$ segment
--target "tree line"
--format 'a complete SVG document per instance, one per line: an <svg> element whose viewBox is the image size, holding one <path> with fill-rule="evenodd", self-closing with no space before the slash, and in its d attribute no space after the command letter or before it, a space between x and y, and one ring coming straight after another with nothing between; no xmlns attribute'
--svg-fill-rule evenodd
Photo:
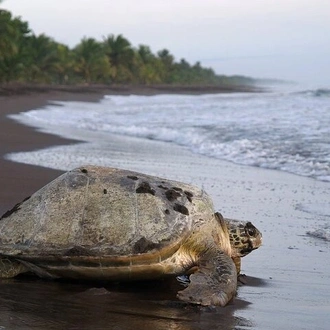
<svg viewBox="0 0 330 330"><path fill-rule="evenodd" d="M192 65L184 59L177 61L168 49L161 49L155 55L147 45L132 46L130 42L122 35L109 34L100 41L93 38L84 37L75 47L71 48L44 34L36 35L30 28L28 22L24 21L19 17L14 17L9 11L0 9L0 83L16 82L50 84L139 84L143 85L158 84L191 85L252 84L254 80L246 77L217 75L211 68L203 68L199 62Z"/></svg>

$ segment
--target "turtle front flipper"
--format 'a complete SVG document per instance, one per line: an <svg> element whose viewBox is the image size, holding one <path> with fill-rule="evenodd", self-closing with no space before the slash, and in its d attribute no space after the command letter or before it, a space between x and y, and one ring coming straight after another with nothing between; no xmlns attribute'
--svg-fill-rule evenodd
<svg viewBox="0 0 330 330"><path fill-rule="evenodd" d="M0 257L0 278L11 278L21 273L27 272L28 270L24 265L19 262L6 257Z"/></svg>
<svg viewBox="0 0 330 330"><path fill-rule="evenodd" d="M201 257L199 261L198 269L194 274L190 275L190 284L186 289L179 291L177 297L181 300L191 303L207 306L211 305L224 306L233 298L236 293L237 285L237 274L236 267L232 259L222 251L219 250L212 253L208 252Z"/></svg>
<svg viewBox="0 0 330 330"><path fill-rule="evenodd" d="M233 257L232 259L235 264L236 268L237 274L239 277L241 270L241 257L237 256L238 257Z"/></svg>

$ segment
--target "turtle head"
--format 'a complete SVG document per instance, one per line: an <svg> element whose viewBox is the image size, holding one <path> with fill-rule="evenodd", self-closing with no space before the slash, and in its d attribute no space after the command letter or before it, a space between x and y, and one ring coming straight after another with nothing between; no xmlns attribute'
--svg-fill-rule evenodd
<svg viewBox="0 0 330 330"><path fill-rule="evenodd" d="M260 231L250 222L246 222L235 220L225 218L224 220L227 226L229 234L230 242L232 249L233 254L232 257L241 257L245 256L254 250L260 247L262 243L262 235Z"/></svg>

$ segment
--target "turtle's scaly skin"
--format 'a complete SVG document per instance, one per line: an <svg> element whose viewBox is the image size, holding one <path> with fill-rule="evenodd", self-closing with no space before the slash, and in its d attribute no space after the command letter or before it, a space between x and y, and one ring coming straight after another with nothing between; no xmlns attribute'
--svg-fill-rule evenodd
<svg viewBox="0 0 330 330"><path fill-rule="evenodd" d="M31 271L43 277L57 278L59 277L100 280L126 280L149 279L186 273L197 267L197 271L191 275L191 283L187 289L179 292L178 297L183 300L204 305L225 305L235 294L237 283L237 271L234 263L242 256L261 244L261 234L256 230L253 235L247 234L248 223L239 223L231 220L225 221L220 214L215 214L211 199L205 192L194 186L124 170L92 166L85 166L66 173L53 181L3 215L0 221L0 257L0 277L12 277L24 271ZM242 238L236 245L235 236L238 231Z"/></svg>

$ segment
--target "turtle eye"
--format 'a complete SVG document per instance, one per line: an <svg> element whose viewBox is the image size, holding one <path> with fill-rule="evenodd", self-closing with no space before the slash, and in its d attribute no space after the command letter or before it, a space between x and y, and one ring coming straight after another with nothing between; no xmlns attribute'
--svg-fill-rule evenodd
<svg viewBox="0 0 330 330"><path fill-rule="evenodd" d="M254 236L256 233L256 232L254 228L250 228L248 229L248 233L250 236Z"/></svg>
<svg viewBox="0 0 330 330"><path fill-rule="evenodd" d="M247 224L245 228L246 233L250 236L255 236L256 234L256 229L250 222L248 223Z"/></svg>

